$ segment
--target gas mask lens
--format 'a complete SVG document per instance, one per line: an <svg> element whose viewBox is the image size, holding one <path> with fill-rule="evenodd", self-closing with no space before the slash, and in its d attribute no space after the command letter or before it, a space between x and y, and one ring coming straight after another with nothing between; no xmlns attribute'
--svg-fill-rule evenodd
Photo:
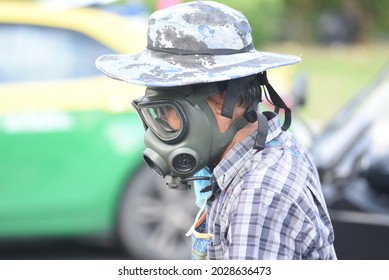
<svg viewBox="0 0 389 280"><path fill-rule="evenodd" d="M155 135L163 141L168 142L176 141L182 136L186 129L187 123L186 119L182 110L178 103L170 100L158 100L160 101L148 102L138 102L135 106L142 119L148 128L152 130Z"/></svg>

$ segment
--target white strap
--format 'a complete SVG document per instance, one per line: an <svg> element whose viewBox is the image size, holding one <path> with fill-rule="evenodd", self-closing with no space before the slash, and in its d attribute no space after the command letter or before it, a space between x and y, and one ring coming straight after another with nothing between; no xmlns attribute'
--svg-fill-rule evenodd
<svg viewBox="0 0 389 280"><path fill-rule="evenodd" d="M207 199L206 198L202 206L198 212L195 218L195 221L194 222L186 234L186 236L190 236L192 235L194 230L195 230L195 227L202 214L205 210L205 207L207 203L208 198L212 195L209 195Z"/></svg>

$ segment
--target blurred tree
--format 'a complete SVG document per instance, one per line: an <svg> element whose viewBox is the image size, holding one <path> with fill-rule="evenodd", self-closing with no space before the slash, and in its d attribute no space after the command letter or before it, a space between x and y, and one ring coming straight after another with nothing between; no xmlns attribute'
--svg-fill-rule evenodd
<svg viewBox="0 0 389 280"><path fill-rule="evenodd" d="M219 0L216 2L222 3L242 12L248 19L253 30L253 39L256 47L263 45L266 42L275 38L279 32L279 26L281 22L282 16L285 12L284 7L283 0L247 0L243 1L229 0ZM149 8L150 13L158 9L158 0L144 0L145 5ZM180 2L192 2L189 0L183 0Z"/></svg>
<svg viewBox="0 0 389 280"><path fill-rule="evenodd" d="M335 40L342 40L346 42L364 41L373 39L377 36L382 37L383 35L387 39L389 31L389 0L331 0L321 1L299 0L289 0L284 2L288 11L284 23L290 21L296 23L293 25L298 27L298 31L289 33L293 39L307 41L316 40L323 41L323 36L328 36ZM343 38L336 37L343 36Z"/></svg>
<svg viewBox="0 0 389 280"><path fill-rule="evenodd" d="M368 36L370 30L374 31L376 35L385 39L389 39L389 1L385 0L361 0L360 3L361 10L363 11L362 20L364 20L366 27L369 27L365 30L366 34L363 35Z"/></svg>
<svg viewBox="0 0 389 280"><path fill-rule="evenodd" d="M243 1L229 0L216 0L216 1L230 6L246 15L252 27L254 43L257 48L270 41L289 40L295 40L303 42L340 40L346 42L362 41L382 37L387 40L389 36L389 0L319 0L315 1L309 0L247 0ZM150 13L157 10L157 0L143 0ZM183 0L180 2L189 2L192 0Z"/></svg>

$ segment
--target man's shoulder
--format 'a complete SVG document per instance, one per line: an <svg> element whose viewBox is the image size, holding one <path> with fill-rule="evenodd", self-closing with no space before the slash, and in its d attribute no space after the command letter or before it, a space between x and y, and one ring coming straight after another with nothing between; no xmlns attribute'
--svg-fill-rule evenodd
<svg viewBox="0 0 389 280"><path fill-rule="evenodd" d="M312 181L311 177L317 182L317 175L315 166L308 151L303 147L288 133L282 133L280 136L267 143L266 148L262 151L254 154L251 160L250 167L243 178L243 189L254 188L268 190L282 194L300 193L306 186L308 181Z"/></svg>

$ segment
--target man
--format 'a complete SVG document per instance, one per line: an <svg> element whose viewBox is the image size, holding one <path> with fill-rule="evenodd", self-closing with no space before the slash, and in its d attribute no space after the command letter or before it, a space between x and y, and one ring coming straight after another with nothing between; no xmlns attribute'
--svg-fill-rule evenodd
<svg viewBox="0 0 389 280"><path fill-rule="evenodd" d="M226 6L212 1L198 1L174 6L156 12L149 17L148 42L147 49L137 54L102 56L97 61L97 67L110 77L128 82L147 86L145 96L132 102L146 127L144 160L158 175L171 177L170 188L187 188L190 181L209 179L205 177L192 177L199 171L206 167L212 170L211 185L201 191L207 194L206 226L203 230L193 229L194 258L225 259L336 259L333 243L334 237L332 226L323 197L317 172L310 155L287 130L291 122L291 112L269 83L266 76L266 70L297 63L301 59L294 56L256 51L252 43L251 29L247 20L241 13ZM275 112L258 112L258 104L265 95L274 104L277 112L281 109L284 114L284 121L282 127Z"/></svg>

